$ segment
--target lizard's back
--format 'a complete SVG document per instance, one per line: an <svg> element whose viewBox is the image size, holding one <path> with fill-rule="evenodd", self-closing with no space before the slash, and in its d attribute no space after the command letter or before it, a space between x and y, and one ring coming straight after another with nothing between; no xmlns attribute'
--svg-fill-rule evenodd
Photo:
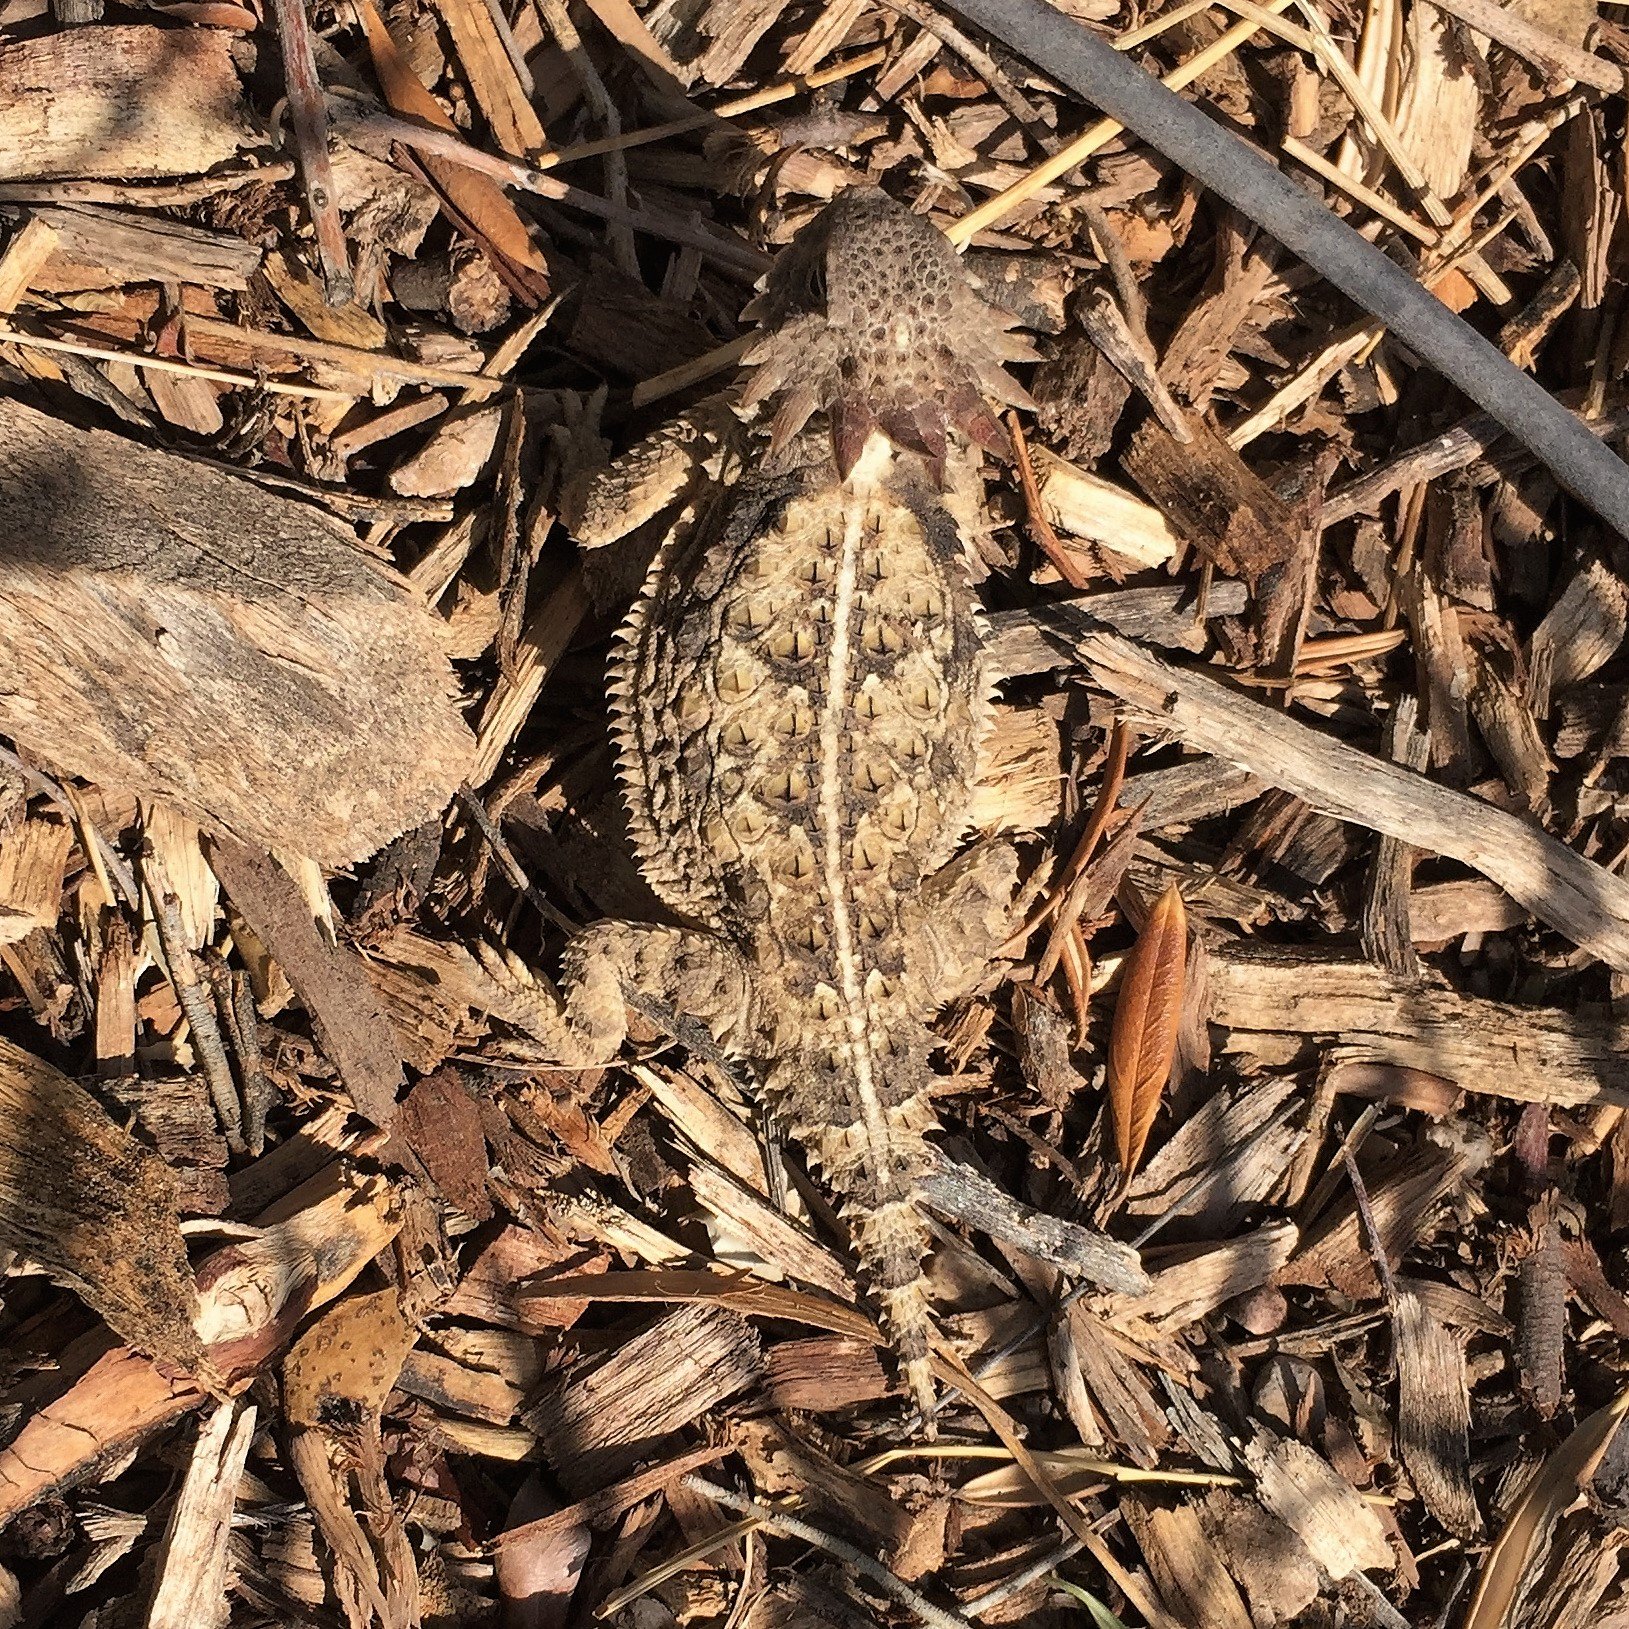
<svg viewBox="0 0 1629 1629"><path fill-rule="evenodd" d="M754 1019L751 1041L775 1105L846 1203L862 1262L918 1394L925 1395L927 1321L918 1280L927 1237L913 1200L930 1124L927 1021L944 999L945 938L926 893L965 833L991 682L963 536L942 489L977 476L963 432L1000 439L981 392L1017 394L998 364L1026 350L968 287L953 252L932 226L870 190L846 194L783 257L759 306L767 329L747 401L779 400L764 456L710 521L660 553L623 633L613 684L632 827L647 877L675 910L737 946L750 972Z"/></svg>

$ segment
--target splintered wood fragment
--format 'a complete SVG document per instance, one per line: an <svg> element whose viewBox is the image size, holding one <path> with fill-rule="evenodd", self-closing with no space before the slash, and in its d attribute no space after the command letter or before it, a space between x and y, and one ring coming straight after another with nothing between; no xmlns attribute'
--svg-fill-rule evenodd
<svg viewBox="0 0 1629 1629"><path fill-rule="evenodd" d="M409 497L449 497L476 481L490 461L504 417L504 409L493 402L456 409L440 422L430 437L389 474L391 490Z"/></svg>
<svg viewBox="0 0 1629 1629"><path fill-rule="evenodd" d="M720 1259L752 1268L754 1264L773 1264L775 1271L760 1276L786 1276L844 1299L853 1299L857 1293L850 1273L840 1261L779 1210L699 1154L688 1160L685 1173L697 1206L721 1231L716 1252Z"/></svg>
<svg viewBox="0 0 1629 1629"><path fill-rule="evenodd" d="M1423 1247L1443 1225L1444 1200L1463 1187L1469 1174L1487 1157L1486 1143L1468 1136L1451 1152L1426 1144L1396 1158L1365 1180L1360 1171L1361 1194L1355 1184L1321 1224L1319 1233L1276 1276L1279 1287L1295 1284L1332 1287L1341 1295L1357 1299L1378 1299L1386 1293L1380 1271L1388 1275L1408 1251Z"/></svg>
<svg viewBox="0 0 1629 1629"><path fill-rule="evenodd" d="M309 1012L319 1043L338 1069L358 1111L375 1124L388 1129L396 1114L395 1096L403 1080L401 1041L383 1012L360 957L348 946L332 943L319 928L297 883L272 857L226 838L209 843L209 860L232 903L285 974Z"/></svg>
<svg viewBox="0 0 1629 1629"><path fill-rule="evenodd" d="M1163 1216L1180 1203L1182 1216L1218 1236L1231 1230L1236 1217L1252 1205L1264 1202L1307 1133L1288 1121L1301 1115L1301 1105L1292 1076L1247 1089L1218 1092L1193 1113L1138 1173L1127 1194L1126 1210L1133 1215Z"/></svg>
<svg viewBox="0 0 1629 1629"><path fill-rule="evenodd" d="M220 1402L198 1432L183 1483L156 1554L158 1579L147 1614L147 1629L224 1629L230 1610L228 1587L232 1517L257 1418L257 1406L241 1398Z"/></svg>
<svg viewBox="0 0 1629 1629"><path fill-rule="evenodd" d="M1154 420L1144 424L1134 436L1123 461L1126 472L1139 485L1177 533L1193 545L1204 559L1231 576L1241 577L1259 594L1266 573L1288 560L1299 531L1292 510L1251 471L1236 451L1200 418L1190 419L1191 439L1183 442Z"/></svg>
<svg viewBox="0 0 1629 1629"><path fill-rule="evenodd" d="M1129 1180L1141 1158L1175 1058L1186 980L1186 913L1179 890L1173 882L1155 904L1127 960L1116 1005L1108 1059L1108 1099L1118 1158L1124 1178Z"/></svg>
<svg viewBox="0 0 1629 1629"><path fill-rule="evenodd" d="M1470 1397L1463 1343L1425 1303L1406 1280L1400 1284L1393 1313L1399 1386L1397 1429L1399 1448L1415 1487L1425 1505L1450 1532L1463 1539L1474 1539L1481 1531L1481 1521L1471 1482L1469 1435Z"/></svg>
<svg viewBox="0 0 1629 1629"><path fill-rule="evenodd" d="M1301 1235L1292 1221L1272 1221L1246 1235L1178 1253L1180 1259L1150 1275L1150 1289L1142 1295L1117 1299L1112 1308L1116 1320L1127 1317L1145 1318L1161 1329L1175 1331L1204 1318L1231 1299L1270 1282L1294 1254Z"/></svg>
<svg viewBox="0 0 1629 1629"><path fill-rule="evenodd" d="M1410 899L1410 927L1416 944L1433 945L1468 933L1502 933L1529 920L1530 913L1485 879L1473 878L1416 888Z"/></svg>
<svg viewBox="0 0 1629 1629"><path fill-rule="evenodd" d="M23 296L33 284L57 247L58 234L50 223L36 213L29 216L19 230L13 233L0 258L0 313L9 314L15 311Z"/></svg>
<svg viewBox="0 0 1629 1629"><path fill-rule="evenodd" d="M1582 287L1581 275L1573 260L1563 259L1553 269L1539 290L1516 315L1501 328L1496 342L1519 368L1530 371L1535 365L1538 353L1557 322L1578 300Z"/></svg>
<svg viewBox="0 0 1629 1629"><path fill-rule="evenodd" d="M767 1357L767 1391L775 1406L784 1411L837 1412L880 1399L903 1387L889 1378L873 1345L840 1336L823 1336L806 1339L779 1341L770 1348Z"/></svg>
<svg viewBox="0 0 1629 1629"><path fill-rule="evenodd" d="M207 1395L197 1384L121 1345L98 1359L65 1395L35 1412L0 1453L0 1527L43 1499L114 1467L152 1436L207 1400Z"/></svg>
<svg viewBox="0 0 1629 1629"><path fill-rule="evenodd" d="M453 678L430 611L320 513L210 468L100 431L79 431L15 402L0 402L0 660L8 678L0 696L0 729L59 771L175 803L205 827L337 865L365 857L397 834L440 812L467 770L471 741L455 707Z"/></svg>
<svg viewBox="0 0 1629 1629"><path fill-rule="evenodd" d="M1372 858L1366 883L1361 922L1362 941L1366 955L1400 977L1411 976L1417 969L1410 923L1410 887L1415 857L1412 847L1400 838L1382 835ZM1412 695L1401 696L1388 729L1387 747L1392 760L1416 771L1425 769L1429 755L1429 738L1417 728L1418 703Z"/></svg>
<svg viewBox="0 0 1629 1629"><path fill-rule="evenodd" d="M1513 1503L1505 1525L1483 1560L1471 1606L1463 1621L1463 1629L1503 1629L1511 1620L1512 1608L1528 1571L1544 1560L1558 1520L1589 1487L1629 1408L1629 1389L1625 1389L1609 1404L1585 1418L1536 1471Z"/></svg>
<svg viewBox="0 0 1629 1629"><path fill-rule="evenodd" d="M768 1494L791 1495L802 1503L835 1514L887 1552L895 1552L906 1540L912 1523L908 1511L873 1480L855 1468L835 1462L806 1438L796 1437L772 1421L761 1419L739 1424L732 1438L756 1485Z"/></svg>
<svg viewBox="0 0 1629 1629"><path fill-rule="evenodd" d="M717 1461L730 1451L728 1443L707 1444L642 1470L557 1511L520 1524L496 1535L492 1542L498 1551L567 1540L577 1529L586 1526L603 1527L634 1506L659 1493L670 1483L694 1470Z"/></svg>
<svg viewBox="0 0 1629 1629"><path fill-rule="evenodd" d="M970 819L972 828L981 833L1042 831L1050 828L1060 816L1062 795L1057 723L1043 707L995 706L992 723L980 745L977 780Z"/></svg>
<svg viewBox="0 0 1629 1629"><path fill-rule="evenodd" d="M263 1231L208 1256L199 1269L199 1327L211 1366L231 1381L252 1375L285 1347L304 1318L344 1292L371 1261L390 1246L401 1225L395 1189L381 1176L352 1179L342 1164L328 1166L256 1220Z"/></svg>
<svg viewBox="0 0 1629 1629"><path fill-rule="evenodd" d="M436 8L442 16L475 100L502 151L519 156L531 155L546 145L546 134L510 59L496 25L483 0L436 0Z"/></svg>
<svg viewBox="0 0 1629 1629"><path fill-rule="evenodd" d="M41 1265L52 1278L75 1291L125 1342L191 1372L201 1351L193 1320L198 1304L180 1228L175 1178L164 1161L120 1127L88 1093L42 1060L0 1038L0 1242Z"/></svg>
<svg viewBox="0 0 1629 1629"><path fill-rule="evenodd" d="M1179 1610L1180 1621L1206 1625L1206 1629L1252 1629L1253 1621L1239 1590L1227 1570L1217 1540L1207 1531L1198 1505L1189 1501L1168 1509L1143 1496L1133 1493L1120 1501L1120 1510L1138 1543L1163 1600Z"/></svg>
<svg viewBox="0 0 1629 1629"><path fill-rule="evenodd" d="M970 1619L938 1607L866 1552L787 1511L738 1494L710 1480L693 1474L686 1477L683 1486L773 1532L796 1540L831 1555L868 1580L873 1587L897 1601L928 1629L973 1629Z"/></svg>
<svg viewBox="0 0 1629 1629"><path fill-rule="evenodd" d="M85 289L115 287L127 282L178 282L213 288L244 290L261 262L261 249L233 234L211 231L139 212L81 204L67 204L36 209L34 219L52 228L57 246L31 286L46 293L67 293Z"/></svg>
<svg viewBox="0 0 1629 1629"><path fill-rule="evenodd" d="M1629 1026L1543 1007L1523 1007L1460 994L1438 978L1400 978L1375 964L1261 945L1212 951L1208 987L1210 1020L1230 1031L1229 1048L1251 1052L1253 1035L1283 1034L1331 1037L1337 1061L1385 1064L1439 1076L1468 1091L1560 1106L1602 1103L1629 1105Z"/></svg>
<svg viewBox="0 0 1629 1629"><path fill-rule="evenodd" d="M1374 514L1385 499L1402 489L1472 465L1505 437L1504 428L1490 415L1483 413L1469 415L1453 428L1401 452L1375 470L1348 483L1327 499L1317 522L1326 529L1357 514ZM1582 417L1577 408L1578 392L1563 395L1563 401L1595 436L1615 437L1621 434L1629 417L1622 408L1593 419ZM1479 466L1483 473L1472 472L1474 479L1483 484L1499 478L1491 463ZM1525 455L1513 451L1511 458L1520 464Z"/></svg>
<svg viewBox="0 0 1629 1629"><path fill-rule="evenodd" d="M425 154L422 167L454 222L466 227L487 248L512 291L534 307L542 305L550 293L550 274L535 233L493 181L445 158ZM398 115L443 133L455 130L451 119L418 79L371 0L358 0L356 10L366 35L370 57L388 103Z"/></svg>
<svg viewBox="0 0 1629 1629"><path fill-rule="evenodd" d="M403 1102L397 1129L408 1147L413 1149L444 1199L474 1221L489 1221L494 1211L487 1189L488 1166L480 1109L454 1069L441 1069L419 1080Z"/></svg>
<svg viewBox="0 0 1629 1629"><path fill-rule="evenodd" d="M496 772L509 745L526 720L549 677L592 609L580 568L575 568L540 604L518 640L515 664L503 673L489 695L479 723L475 761L468 782L477 788L486 784Z"/></svg>
<svg viewBox="0 0 1629 1629"><path fill-rule="evenodd" d="M1160 586L1107 591L1056 604L995 613L988 618L992 640L992 666L1005 676L1014 677L1069 666L1077 661L1075 646L1082 629L1096 621L1133 639L1163 646L1197 651L1204 648L1209 637L1194 590L1182 585ZM1231 580L1213 581L1204 610L1204 617L1237 616L1245 610L1249 597L1244 583Z"/></svg>
<svg viewBox="0 0 1629 1629"><path fill-rule="evenodd" d="M320 277L287 251L279 249L266 254L263 270L266 280L284 304L316 338L365 350L385 350L388 336L384 323L352 299L336 303L326 277Z"/></svg>
<svg viewBox="0 0 1629 1629"><path fill-rule="evenodd" d="M534 1407L525 1421L537 1432L567 1489L586 1494L648 1456L662 1438L763 1379L763 1356L758 1339L742 1316L720 1305L690 1305L667 1314L592 1369L557 1386Z"/></svg>
<svg viewBox="0 0 1629 1629"><path fill-rule="evenodd" d="M126 185L122 183L87 180L0 182L0 203L69 203L131 205L146 208L186 207L227 192L257 184L273 185L293 178L294 166L286 161L276 160L229 167L216 174L167 183Z"/></svg>
<svg viewBox="0 0 1629 1629"><path fill-rule="evenodd" d="M1555 769L1523 687L1514 652L1502 637L1472 644L1470 707L1477 729L1518 805L1539 819L1549 810L1550 778Z"/></svg>
<svg viewBox="0 0 1629 1629"><path fill-rule="evenodd" d="M73 843L73 827L53 814L24 820L0 833L0 944L16 943L38 928L54 926L62 909L64 873Z"/></svg>
<svg viewBox="0 0 1629 1629"><path fill-rule="evenodd" d="M230 33L209 29L124 25L70 30L0 46L0 181L69 177L133 178L186 175L207 171L256 143L233 58L236 41Z"/></svg>
<svg viewBox="0 0 1629 1629"><path fill-rule="evenodd" d="M1528 649L1535 711L1541 716L1548 713L1551 695L1591 675L1615 654L1629 630L1629 583L1597 559L1571 577L1565 589L1534 631Z"/></svg>
<svg viewBox="0 0 1629 1629"><path fill-rule="evenodd" d="M1145 333L1135 333L1107 288L1089 286L1071 309L1090 340L1148 402L1164 429L1180 444L1194 439L1183 412L1160 376L1157 361Z"/></svg>
<svg viewBox="0 0 1629 1629"><path fill-rule="evenodd" d="M1454 859L1477 870L1573 942L1614 969L1629 972L1629 881L1588 859L1523 819L1373 756L1266 707L1202 673L1178 668L1113 633L1082 630L1075 649L1095 680L1141 716L1156 721L1192 745L1239 766L1333 816L1410 842L1421 851Z"/></svg>
<svg viewBox="0 0 1629 1629"><path fill-rule="evenodd" d="M1293 1530L1328 1574L1337 1581L1368 1568L1392 1568L1395 1559L1378 1514L1328 1462L1307 1445L1294 1441L1275 1441L1265 1433L1246 1446L1245 1459L1258 1479L1257 1496L1265 1507Z"/></svg>
<svg viewBox="0 0 1629 1629"><path fill-rule="evenodd" d="M188 314L182 324L186 344L195 353L251 367L301 368L351 386L349 394L357 397L371 391L388 397L405 384L423 384L483 393L492 386L478 371L475 360L464 366L449 366L368 350L354 345L278 333Z"/></svg>
<svg viewBox="0 0 1629 1629"><path fill-rule="evenodd" d="M1066 1272L1111 1291L1134 1295L1148 1290L1149 1282L1135 1250L1094 1230L1036 1210L1014 1199L973 1168L941 1156L934 1169L923 1180L924 1199L945 1218L972 1226Z"/></svg>
<svg viewBox="0 0 1629 1629"><path fill-rule="evenodd" d="M1176 555L1180 539L1159 509L1110 482L1040 447L1030 448L1043 510L1054 526L1146 567L1163 565Z"/></svg>
<svg viewBox="0 0 1629 1629"><path fill-rule="evenodd" d="M417 1349L408 1356L396 1386L434 1403L438 1408L499 1426L507 1426L545 1375L544 1346L531 1337L510 1331L454 1328L441 1328L435 1336L437 1350Z"/></svg>

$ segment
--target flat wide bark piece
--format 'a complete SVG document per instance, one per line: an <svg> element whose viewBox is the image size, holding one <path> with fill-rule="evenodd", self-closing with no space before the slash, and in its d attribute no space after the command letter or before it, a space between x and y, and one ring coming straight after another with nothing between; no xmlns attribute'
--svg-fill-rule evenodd
<svg viewBox="0 0 1629 1629"><path fill-rule="evenodd" d="M193 1324L197 1296L180 1228L175 1177L160 1157L125 1132L87 1092L47 1063L0 1038L0 1243L20 1251L78 1294L126 1342L151 1356L192 1369L201 1349Z"/></svg>
<svg viewBox="0 0 1629 1629"><path fill-rule="evenodd" d="M403 1079L401 1040L382 1010L359 954L348 945L332 943L321 931L295 881L272 857L226 839L208 845L208 860L232 902L284 972L309 1013L320 1045L338 1069L358 1111L381 1127L389 1127L396 1115L395 1097Z"/></svg>
<svg viewBox="0 0 1629 1629"><path fill-rule="evenodd" d="M1230 1030L1229 1049L1249 1052L1260 1034L1330 1037L1335 1061L1382 1064L1438 1076L1468 1091L1573 1109L1598 1103L1629 1107L1629 1025L1539 1006L1520 1006L1458 993L1437 976L1407 979L1365 960L1265 946L1221 947L1209 958L1206 992L1209 1020Z"/></svg>
<svg viewBox="0 0 1629 1629"><path fill-rule="evenodd" d="M209 29L127 25L78 28L0 47L0 180L88 177L135 178L190 174L205 171L258 140L250 124L232 54L234 36Z"/></svg>
<svg viewBox="0 0 1629 1629"><path fill-rule="evenodd" d="M13 402L0 401L0 732L61 771L175 803L208 828L335 866L358 860L439 812L467 772L473 743L454 705L454 680L428 608L319 512L196 462L151 450L106 432L77 430Z"/></svg>

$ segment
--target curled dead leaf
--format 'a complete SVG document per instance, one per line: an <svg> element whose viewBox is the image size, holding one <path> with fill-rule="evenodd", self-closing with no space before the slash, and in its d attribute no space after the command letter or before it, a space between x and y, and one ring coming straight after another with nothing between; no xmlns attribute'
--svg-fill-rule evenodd
<svg viewBox="0 0 1629 1629"><path fill-rule="evenodd" d="M1118 1159L1128 1178L1140 1161L1174 1061L1182 1015L1187 963L1187 926L1185 909L1177 886L1173 883L1155 904L1126 963L1114 1017L1108 1061L1108 1095Z"/></svg>

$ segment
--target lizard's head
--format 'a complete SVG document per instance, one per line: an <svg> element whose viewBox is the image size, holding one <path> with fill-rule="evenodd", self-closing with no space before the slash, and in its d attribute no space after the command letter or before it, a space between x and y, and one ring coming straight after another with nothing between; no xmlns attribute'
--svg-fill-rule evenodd
<svg viewBox="0 0 1629 1629"><path fill-rule="evenodd" d="M744 406L780 397L770 431L772 456L793 439L818 410L828 414L836 463L846 477L875 430L924 455L935 470L941 469L951 429L1005 457L1011 444L990 403L1035 406L1004 364L1038 359L1028 342L1012 332L1018 319L984 300L949 242L933 225L873 187L857 187L842 194L805 227L777 261L760 295L746 310L764 330L744 359L754 369L744 394Z"/></svg>

